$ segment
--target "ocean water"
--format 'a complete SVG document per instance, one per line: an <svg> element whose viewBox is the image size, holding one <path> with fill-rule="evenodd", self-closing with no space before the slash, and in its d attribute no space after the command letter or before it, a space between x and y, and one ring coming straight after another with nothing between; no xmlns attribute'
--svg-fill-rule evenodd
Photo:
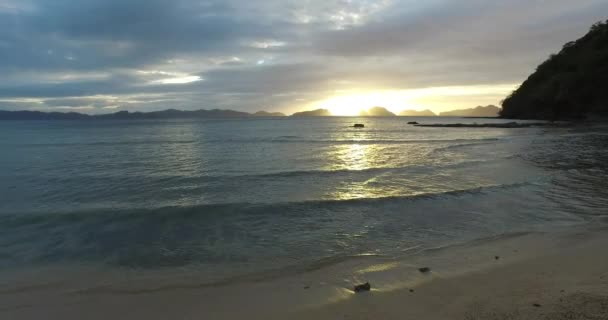
<svg viewBox="0 0 608 320"><path fill-rule="evenodd" d="M362 256L401 258L426 250L514 232L542 230L590 222L604 223L608 214L608 130L602 126L506 129L488 128L422 128L405 124L413 120L423 123L476 122L502 122L492 119L416 118L329 118L242 119L195 121L6 121L0 123L0 265L5 270L61 266L84 266L107 270L166 271L198 275L212 282L270 270L292 272L304 271ZM355 122L366 123L364 130L350 127Z"/></svg>

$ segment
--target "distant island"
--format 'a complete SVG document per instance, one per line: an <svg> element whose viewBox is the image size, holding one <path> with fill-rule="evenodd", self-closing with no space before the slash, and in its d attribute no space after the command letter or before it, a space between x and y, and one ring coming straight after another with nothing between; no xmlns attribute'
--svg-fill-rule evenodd
<svg viewBox="0 0 608 320"><path fill-rule="evenodd" d="M57 112L23 111L6 111L0 110L0 120L75 120L98 119L124 119L128 120L147 119L199 119L230 118L265 117L284 117L284 114L276 112L270 113L271 112L260 111L253 114L239 111L218 109L206 110L202 109L200 110L188 111L172 109L149 112L135 112L121 111L114 113L107 114L91 115L72 112L67 113Z"/></svg>
<svg viewBox="0 0 608 320"><path fill-rule="evenodd" d="M280 112L272 112L262 111L258 111L253 114L253 116L260 117L285 117L286 115Z"/></svg>
<svg viewBox="0 0 608 320"><path fill-rule="evenodd" d="M82 114L73 112L69 112L65 113L61 112L51 112L29 111L8 111L0 110L0 120L77 120L90 119L93 117L86 114Z"/></svg>
<svg viewBox="0 0 608 320"><path fill-rule="evenodd" d="M394 116L396 115L383 107L376 106L371 108L367 110L362 110L359 115L361 116L382 117L387 117Z"/></svg>
<svg viewBox="0 0 608 320"><path fill-rule="evenodd" d="M492 105L486 106L479 106L474 108L455 110L445 112L441 112L438 116L453 117L498 117L501 109L499 107Z"/></svg>
<svg viewBox="0 0 608 320"><path fill-rule="evenodd" d="M443 124L439 123L435 124L414 124L415 127L428 127L451 128L518 128L541 127L568 127L572 125L570 123L565 121L561 122L548 122L532 122L520 123L516 122L500 123L453 123Z"/></svg>
<svg viewBox="0 0 608 320"><path fill-rule="evenodd" d="M399 116L414 116L423 117L432 116L436 116L436 114L432 111L427 109L425 110L420 111L414 110L404 110L400 112L399 111Z"/></svg>
<svg viewBox="0 0 608 320"><path fill-rule="evenodd" d="M325 109L315 109L317 110L307 111L297 112L293 114L292 113L292 117L307 117L326 116L331 116L331 114L329 110Z"/></svg>
<svg viewBox="0 0 608 320"><path fill-rule="evenodd" d="M232 110L220 109L215 109L207 110L203 109L190 111L186 110L167 109L169 110L146 112L137 112L121 111L113 113L92 115L73 112L52 112L30 111L12 111L0 110L0 120L76 120L99 119L131 120L144 119L209 119L267 117L286 117L286 115L280 112L274 112L260 111L253 113ZM443 116L476 117L494 117L498 115L499 108L494 106L487 106L470 109L456 110L448 112L444 112L439 115ZM396 115L383 107L374 107L367 110L362 110L358 116L381 117L394 117ZM318 109L316 110L297 112L292 115L292 117L319 117L332 116L331 112L326 109ZM430 116L436 116L431 110L425 110L423 111L402 111L399 115Z"/></svg>
<svg viewBox="0 0 608 320"><path fill-rule="evenodd" d="M501 117L517 119L547 119L551 120L581 118L591 115L607 115L608 109L608 21L594 24L586 35L575 41L566 43L558 54L551 55L548 59L538 66L535 72L528 77L514 92L503 101L502 106Z"/></svg>

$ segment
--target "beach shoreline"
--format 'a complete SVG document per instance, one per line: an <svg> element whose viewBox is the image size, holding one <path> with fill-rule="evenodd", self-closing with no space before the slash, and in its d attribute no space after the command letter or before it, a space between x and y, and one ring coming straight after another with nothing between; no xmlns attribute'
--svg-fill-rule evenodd
<svg viewBox="0 0 608 320"><path fill-rule="evenodd" d="M437 319L608 319L608 255L604 252L608 241L608 233L604 228L591 231L579 230L554 233L529 234L499 241L495 244L505 255L495 256L496 264L486 264L476 269L460 272L433 275L431 280L393 291L380 291L356 295L351 299L319 308L312 311L295 314L293 319Z"/></svg>
<svg viewBox="0 0 608 320"><path fill-rule="evenodd" d="M406 256L397 260L371 256L353 259L306 272L266 279L252 279L234 283L203 286L184 284L163 287L157 279L151 277L144 281L129 281L128 276L118 285L115 280L87 273L69 275L70 281L58 280L58 273L37 276L35 282L26 283L24 278L3 277L1 294L0 317L10 319L79 319L84 316L88 319L304 319L519 319L576 319L585 316L589 319L606 319L608 308L608 256L604 253L608 242L608 229L577 226L553 232L511 234ZM368 281L372 284L372 292L354 294L351 286ZM418 271L419 267L429 267L431 272L423 274ZM578 313L581 317L567 318Z"/></svg>

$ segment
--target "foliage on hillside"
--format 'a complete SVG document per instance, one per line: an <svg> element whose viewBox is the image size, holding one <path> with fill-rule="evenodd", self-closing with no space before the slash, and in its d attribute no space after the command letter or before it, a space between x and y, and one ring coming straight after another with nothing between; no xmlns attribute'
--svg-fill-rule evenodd
<svg viewBox="0 0 608 320"><path fill-rule="evenodd" d="M575 41L566 43L558 54L551 55L548 60L539 65L536 70L522 85L503 101L501 116L507 118L526 118L549 119L580 118L590 114L608 113L608 21L595 23L586 35Z"/></svg>

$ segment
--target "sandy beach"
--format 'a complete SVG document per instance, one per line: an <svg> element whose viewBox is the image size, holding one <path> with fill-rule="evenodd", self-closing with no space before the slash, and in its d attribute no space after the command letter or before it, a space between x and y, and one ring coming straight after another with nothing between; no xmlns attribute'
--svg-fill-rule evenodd
<svg viewBox="0 0 608 320"><path fill-rule="evenodd" d="M402 289L391 292L373 292L369 294L359 294L348 300L312 311L298 314L297 319L486 319L608 319L608 255L606 249L608 237L604 231L588 234L583 232L562 235L554 247L540 250L533 256L517 257L518 253L513 251L499 257L500 262L493 266L454 276L437 276L423 284L412 287L413 293L408 289Z"/></svg>
<svg viewBox="0 0 608 320"><path fill-rule="evenodd" d="M142 278L119 281L117 274L96 274L89 272L47 272L2 278L0 318L7 319L270 319L560 319L608 319L608 230L584 227L548 233L514 234L410 255L400 260L387 260L380 257L364 257L285 275L261 275L220 283L200 283L194 278L177 281L168 277ZM365 281L372 283L372 291L355 294L351 289L353 284ZM424 275L417 270L425 265L432 271Z"/></svg>

